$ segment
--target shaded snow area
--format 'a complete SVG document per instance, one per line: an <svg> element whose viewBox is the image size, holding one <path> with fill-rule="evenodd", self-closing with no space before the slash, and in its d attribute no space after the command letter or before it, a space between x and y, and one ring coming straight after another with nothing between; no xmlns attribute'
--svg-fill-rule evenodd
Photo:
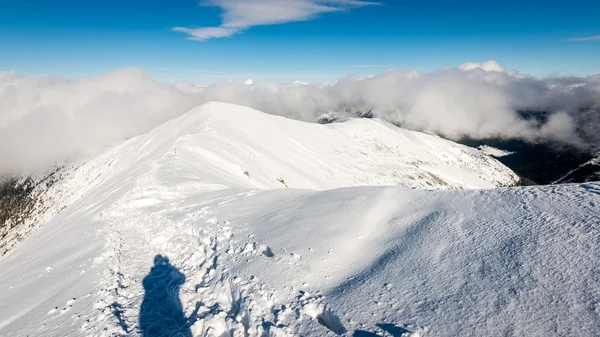
<svg viewBox="0 0 600 337"><path fill-rule="evenodd" d="M48 220L0 261L0 336L243 336L274 337L343 335L360 337L529 335L534 336L597 336L600 332L600 184L466 190L514 183L516 176L497 161L475 150L428 135L402 130L376 120L356 120L330 125L308 124L267 115L245 108L215 103L208 104L90 160L66 168L62 179L47 191L56 201L37 218ZM433 188L377 187L366 185L398 185Z"/></svg>

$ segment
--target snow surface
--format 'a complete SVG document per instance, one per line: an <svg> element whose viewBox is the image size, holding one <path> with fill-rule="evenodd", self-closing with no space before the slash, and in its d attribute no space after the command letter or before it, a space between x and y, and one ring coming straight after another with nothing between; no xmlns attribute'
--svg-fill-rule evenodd
<svg viewBox="0 0 600 337"><path fill-rule="evenodd" d="M477 148L481 151L486 154L497 158L504 157L510 155L515 153L513 152L512 152L496 148L491 146L485 145L481 145Z"/></svg>
<svg viewBox="0 0 600 337"><path fill-rule="evenodd" d="M430 190L401 187L368 187L364 185L405 184L411 187L457 188L492 187L515 178L511 172L481 152L428 135L400 130L377 120L353 120L342 124L320 125L291 121L235 106L213 103L200 108L71 169L54 188L56 205L43 212L51 219L0 261L0 336L336 336L435 336L526 335L597 336L600 332L600 184L473 190Z"/></svg>

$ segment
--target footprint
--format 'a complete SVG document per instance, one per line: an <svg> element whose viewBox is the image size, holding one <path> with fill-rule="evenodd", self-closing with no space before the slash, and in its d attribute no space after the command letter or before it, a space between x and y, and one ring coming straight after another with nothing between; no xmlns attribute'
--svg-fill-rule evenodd
<svg viewBox="0 0 600 337"><path fill-rule="evenodd" d="M316 316L318 323L324 326L331 331L338 335L346 334L347 330L343 325L339 317L329 308L325 306L320 314Z"/></svg>
<svg viewBox="0 0 600 337"><path fill-rule="evenodd" d="M270 247L266 246L265 245L264 251L263 249L262 254L269 258L274 257L274 253L272 251Z"/></svg>

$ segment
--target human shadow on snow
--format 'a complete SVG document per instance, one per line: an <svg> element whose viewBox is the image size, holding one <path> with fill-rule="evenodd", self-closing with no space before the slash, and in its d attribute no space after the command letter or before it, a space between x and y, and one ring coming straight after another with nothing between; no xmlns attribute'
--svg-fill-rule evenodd
<svg viewBox="0 0 600 337"><path fill-rule="evenodd" d="M392 324L375 324L380 328L388 333L394 337L401 337L406 333L410 333L410 331L402 327ZM355 330L352 337L383 337L376 333L371 332L362 330Z"/></svg>
<svg viewBox="0 0 600 337"><path fill-rule="evenodd" d="M143 285L145 293L143 301L141 305L139 318L140 328L143 337L192 337L188 321L185 315L179 296L179 290L185 281L185 276L178 269L171 265L167 257L160 255L156 255L154 259L154 264L149 273L143 280Z"/></svg>
<svg viewBox="0 0 600 337"><path fill-rule="evenodd" d="M139 323L140 330L143 337L193 337L190 328L190 322L202 318L193 313L190 318L186 317L179 296L179 289L185 282L185 275L172 265L167 256L155 255L154 264L149 273L143 280L144 298L140 308ZM376 324L379 328L394 337L399 337L410 331L402 327L391 324ZM383 337L379 334L362 330L353 331L353 337ZM342 333L346 331L335 332Z"/></svg>

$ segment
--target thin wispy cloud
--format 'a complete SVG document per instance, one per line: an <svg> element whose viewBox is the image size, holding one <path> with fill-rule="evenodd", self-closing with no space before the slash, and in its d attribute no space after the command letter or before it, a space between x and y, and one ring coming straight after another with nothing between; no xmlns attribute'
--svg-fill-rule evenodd
<svg viewBox="0 0 600 337"><path fill-rule="evenodd" d="M360 0L207 0L202 5L218 7L222 10L222 24L217 27L173 27L172 31L181 32L187 34L189 39L200 41L216 38L226 38L255 26L281 24L285 23L311 20L322 14L349 10L355 8L378 4L380 3Z"/></svg>
<svg viewBox="0 0 600 337"><path fill-rule="evenodd" d="M596 35L598 36L592 36L575 38L571 38L566 41L569 41L573 42L586 41L600 41L600 35Z"/></svg>

